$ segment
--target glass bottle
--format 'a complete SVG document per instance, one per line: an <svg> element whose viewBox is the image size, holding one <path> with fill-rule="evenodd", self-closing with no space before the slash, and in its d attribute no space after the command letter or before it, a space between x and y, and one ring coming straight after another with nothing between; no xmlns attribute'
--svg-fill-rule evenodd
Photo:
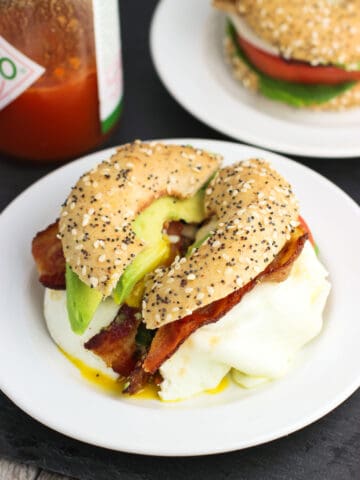
<svg viewBox="0 0 360 480"><path fill-rule="evenodd" d="M122 101L122 79L119 13L117 0L0 0L0 151L25 159L44 161L64 160L75 157L100 144L108 136L120 117Z"/></svg>

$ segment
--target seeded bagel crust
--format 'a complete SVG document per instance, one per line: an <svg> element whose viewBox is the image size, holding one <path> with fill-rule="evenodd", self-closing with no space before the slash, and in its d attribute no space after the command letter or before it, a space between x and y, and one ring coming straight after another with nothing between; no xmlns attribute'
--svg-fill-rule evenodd
<svg viewBox="0 0 360 480"><path fill-rule="evenodd" d="M113 156L82 176L72 190L61 212L59 229L66 260L82 281L98 290L105 296L109 296L123 272L145 245L135 234L131 225L137 214L158 198L165 195L181 198L187 198L193 196L218 168L220 163L220 157L189 146L168 145L157 143L144 143L137 141L120 147Z"/></svg>
<svg viewBox="0 0 360 480"><path fill-rule="evenodd" d="M142 309L144 320L148 328L155 328L184 317L196 310L226 296L245 285L264 270L286 243L298 222L298 204L289 184L263 160L251 159L220 170L207 189L205 197L205 206L208 217L215 216L219 219L218 226L204 243L187 258L177 258L170 267L157 269L146 286Z"/></svg>
<svg viewBox="0 0 360 480"><path fill-rule="evenodd" d="M225 54L231 65L233 71L234 77L238 80L247 88L255 92L258 92L259 88L258 76L254 71L250 69L246 63L237 55L236 49L231 39L227 37L225 39ZM357 82L352 88L324 103L310 106L303 106L302 108L319 111L339 111L360 106L360 82Z"/></svg>
<svg viewBox="0 0 360 480"><path fill-rule="evenodd" d="M360 0L294 0L290 1L280 0L214 0L214 5L221 10L238 14L243 18L258 36L278 49L281 55L286 58L309 62L313 65L328 64L338 64L345 65L350 69L358 69L360 60Z"/></svg>

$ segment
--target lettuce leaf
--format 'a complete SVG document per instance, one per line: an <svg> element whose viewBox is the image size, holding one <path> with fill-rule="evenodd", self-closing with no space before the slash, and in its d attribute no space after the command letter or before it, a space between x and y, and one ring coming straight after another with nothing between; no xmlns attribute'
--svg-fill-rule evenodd
<svg viewBox="0 0 360 480"><path fill-rule="evenodd" d="M314 84L306 84L294 83L273 78L261 72L250 62L237 41L237 33L235 27L228 21L227 33L234 45L237 54L241 59L253 72L257 74L259 81L259 90L264 96L273 100L279 101L295 107L301 107L314 105L318 105L325 103L353 87L356 82L347 82L336 85Z"/></svg>

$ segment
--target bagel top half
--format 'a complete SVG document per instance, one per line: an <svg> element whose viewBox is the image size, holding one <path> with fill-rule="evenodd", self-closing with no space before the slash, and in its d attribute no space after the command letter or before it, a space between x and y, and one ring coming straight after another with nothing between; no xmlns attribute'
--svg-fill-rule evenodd
<svg viewBox="0 0 360 480"><path fill-rule="evenodd" d="M246 22L259 37L278 49L279 53L286 58L308 62L314 65L330 64L339 65L346 65L347 69L359 70L360 54L360 0L252 0L214 0L215 7L243 18Z"/></svg>
<svg viewBox="0 0 360 480"><path fill-rule="evenodd" d="M72 190L62 209L59 224L59 232L66 261L83 282L99 291L105 296L110 295L125 269L145 246L132 229L132 222L140 212L155 200L163 196L173 196L179 198L188 198L195 194L219 167L220 157L189 146L166 145L159 143L144 143L138 141L120 147L113 156L82 176Z"/></svg>
<svg viewBox="0 0 360 480"><path fill-rule="evenodd" d="M142 308L143 318L148 328L156 328L189 315L196 310L224 297L241 288L263 271L283 247L298 224L298 204L289 183L265 161L252 159L220 170L205 191L205 208L208 216L217 217L217 225L203 244L188 257L177 258L170 268L158 268L146 286Z"/></svg>

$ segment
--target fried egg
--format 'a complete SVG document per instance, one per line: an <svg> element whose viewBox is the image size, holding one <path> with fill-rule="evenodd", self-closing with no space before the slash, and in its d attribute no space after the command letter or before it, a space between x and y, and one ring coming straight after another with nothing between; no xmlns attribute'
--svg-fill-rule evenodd
<svg viewBox="0 0 360 480"><path fill-rule="evenodd" d="M327 278L327 272L318 259L310 243L306 242L303 251L294 264L290 275L284 282L278 283L265 282L258 285L224 316L218 322L201 327L184 342L171 358L164 362L160 369L163 380L160 386L159 397L164 400L178 400L187 398L199 393L216 388L223 378L231 371L233 379L240 385L246 388L251 388L269 380L279 378L287 372L296 353L299 349L320 333L322 326L322 314L330 288ZM106 326L110 324L115 317L119 307L110 298L101 303L92 321L83 335L77 335L71 330L66 307L66 292L46 289L44 303L44 313L48 330L55 343L70 356L82 361L86 365L114 379L118 376L102 359L84 347L84 343Z"/></svg>
<svg viewBox="0 0 360 480"><path fill-rule="evenodd" d="M323 325L322 315L326 300L330 290L330 283L326 280L328 273L318 259L311 244L307 241L301 254L295 262L288 278L281 283L267 282L259 284L223 317L219 321L202 327L195 331L161 367L160 372L164 380L161 384L159 394L163 400L177 400L186 398L217 386L221 380L229 371L233 369L233 379L246 388L256 386L263 382L281 377L286 374L296 353L307 343L319 334Z"/></svg>

